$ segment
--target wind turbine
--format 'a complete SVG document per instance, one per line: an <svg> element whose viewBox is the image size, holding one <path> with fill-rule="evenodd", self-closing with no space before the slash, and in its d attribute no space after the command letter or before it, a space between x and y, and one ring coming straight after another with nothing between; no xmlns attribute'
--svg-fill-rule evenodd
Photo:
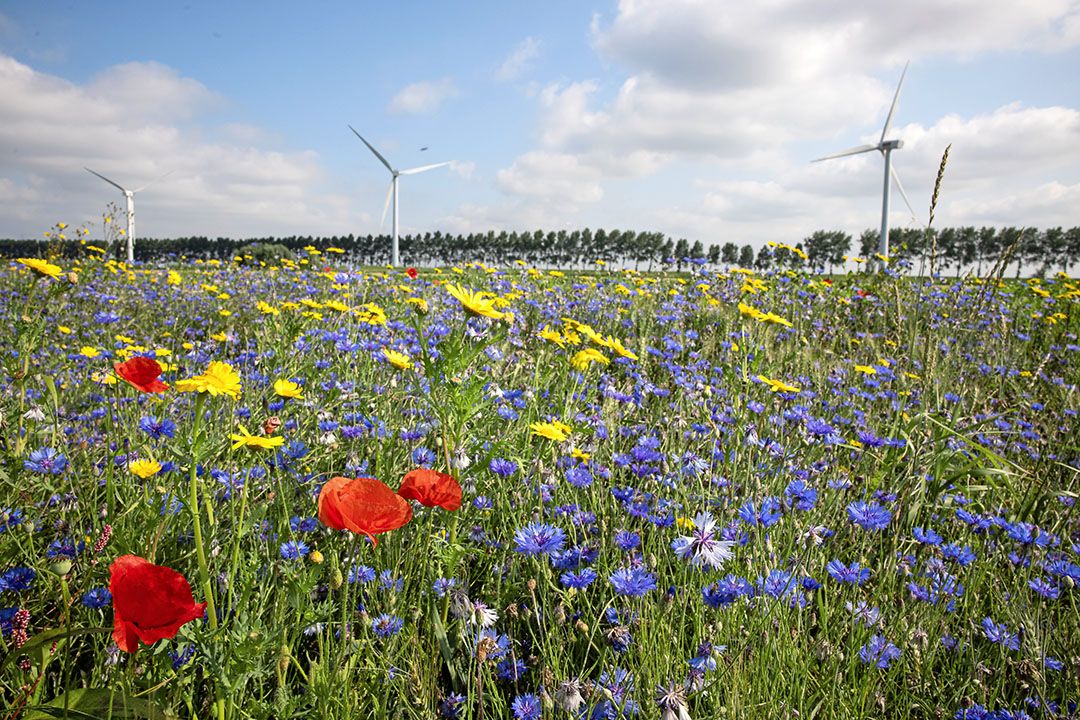
<svg viewBox="0 0 1080 720"><path fill-rule="evenodd" d="M886 140L889 132L909 63L905 63L879 142L875 145L862 145L820 158L813 160L815 162L859 154L876 150L882 153L884 160L884 180L881 223L879 243L879 254L889 258L889 239L888 235L889 225L889 209L891 181L895 181L897 187L913 218L918 219L904 190L899 177L891 163L891 152L903 147L903 140Z"/></svg>
<svg viewBox="0 0 1080 720"><path fill-rule="evenodd" d="M392 198L393 202L392 264L396 266L400 265L398 234L399 207L398 192L398 181L400 176L417 174L452 164L448 161L398 171L365 139L349 124L349 129L358 137L391 173L392 177L386 198L380 224L380 229L385 221L386 214Z"/></svg>
<svg viewBox="0 0 1080 720"><path fill-rule="evenodd" d="M134 190L129 190L123 187L114 181L88 168L84 167L87 171L120 190L126 198L127 212L126 249L127 264L134 264L135 216L134 195L152 184L172 173L171 172L164 175L148 184Z"/></svg>

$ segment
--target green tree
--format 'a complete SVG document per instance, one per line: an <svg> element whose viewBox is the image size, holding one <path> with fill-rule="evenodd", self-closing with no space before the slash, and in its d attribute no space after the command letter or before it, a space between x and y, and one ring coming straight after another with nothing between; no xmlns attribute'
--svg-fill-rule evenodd
<svg viewBox="0 0 1080 720"><path fill-rule="evenodd" d="M748 269L754 266L755 262L755 257L753 247L749 244L744 244L739 252L738 261L738 265Z"/></svg>

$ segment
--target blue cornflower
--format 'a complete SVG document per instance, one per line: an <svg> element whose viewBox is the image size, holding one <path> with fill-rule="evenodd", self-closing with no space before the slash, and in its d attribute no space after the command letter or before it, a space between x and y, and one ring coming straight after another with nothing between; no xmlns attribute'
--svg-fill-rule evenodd
<svg viewBox="0 0 1080 720"><path fill-rule="evenodd" d="M539 720L542 708L539 698L535 694L529 693L530 694L519 695L514 698L511 707L515 720Z"/></svg>
<svg viewBox="0 0 1080 720"><path fill-rule="evenodd" d="M784 492L787 501L790 507L802 511L808 511L813 509L816 503L818 496L817 490L806 485L804 481L800 479L796 479L789 483Z"/></svg>
<svg viewBox="0 0 1080 720"><path fill-rule="evenodd" d="M827 573L836 580L841 582L853 584L859 586L866 582L871 576L871 572L868 568L862 567L857 562L853 563L849 566L845 565L835 558L827 564Z"/></svg>
<svg viewBox="0 0 1080 720"><path fill-rule="evenodd" d="M494 505L493 501L489 498L483 495L475 497L472 501L472 505L478 510L489 510L493 509Z"/></svg>
<svg viewBox="0 0 1080 720"><path fill-rule="evenodd" d="M884 530L890 523L892 516L891 511L884 507L873 502L869 503L860 500L853 502L847 506L847 513L850 520L854 523L867 530L874 531Z"/></svg>
<svg viewBox="0 0 1080 720"><path fill-rule="evenodd" d="M790 596L796 591L798 584L792 573L778 569L773 569L767 577L759 577L757 584L762 594L778 599Z"/></svg>
<svg viewBox="0 0 1080 720"><path fill-rule="evenodd" d="M457 586L456 578L448 578L440 577L433 582L433 591L437 597L441 598L446 596L453 588Z"/></svg>
<svg viewBox="0 0 1080 720"><path fill-rule="evenodd" d="M1044 563L1044 569L1048 572L1056 576L1070 578L1074 584L1080 584L1080 565L1075 564L1061 558Z"/></svg>
<svg viewBox="0 0 1080 720"><path fill-rule="evenodd" d="M587 468L580 466L575 466L566 471L565 477L568 482L575 487L582 488L588 487L593 481L592 475Z"/></svg>
<svg viewBox="0 0 1080 720"><path fill-rule="evenodd" d="M294 460L298 460L303 458L309 453L309 449L303 441L297 439L289 442L284 448L279 451L278 459ZM291 420L286 422L287 429Z"/></svg>
<svg viewBox="0 0 1080 720"><path fill-rule="evenodd" d="M862 646L859 652L860 659L863 663L872 664L881 669L887 669L893 661L899 658L901 654L901 650L882 635L875 634L868 643Z"/></svg>
<svg viewBox="0 0 1080 720"><path fill-rule="evenodd" d="M517 683L527 672L528 668L524 660L517 658L505 658L496 665L496 675L499 679L513 683Z"/></svg>
<svg viewBox="0 0 1080 720"><path fill-rule="evenodd" d="M7 637L12 633L13 629L12 625L15 615L18 613L19 607L8 607L6 608L0 608L0 635Z"/></svg>
<svg viewBox="0 0 1080 720"><path fill-rule="evenodd" d="M1008 649L1015 650L1019 649L1020 643L1018 634L1010 632L1005 624L995 624L990 617L985 617L981 623L981 626L987 639L996 644L999 644Z"/></svg>
<svg viewBox="0 0 1080 720"><path fill-rule="evenodd" d="M30 588L36 577L36 571L29 567L15 567L0 575L0 592L5 591L21 592Z"/></svg>
<svg viewBox="0 0 1080 720"><path fill-rule="evenodd" d="M733 603L740 597L753 597L755 590L748 579L730 574L721 580L707 586L702 589L703 600L707 606L714 608L724 607Z"/></svg>
<svg viewBox="0 0 1080 720"><path fill-rule="evenodd" d="M776 497L766 497L757 506L753 500L747 500L739 510L739 516L748 526L760 525L767 528L778 522L781 518L781 503Z"/></svg>
<svg viewBox="0 0 1080 720"><path fill-rule="evenodd" d="M969 546L961 546L956 543L950 543L941 546L942 556L946 559L957 563L963 567L966 567L976 560L976 556Z"/></svg>
<svg viewBox="0 0 1080 720"><path fill-rule="evenodd" d="M51 559L58 557L66 557L74 560L85 548L85 542L81 541L76 542L73 537L67 537L52 541L46 551L46 556Z"/></svg>
<svg viewBox="0 0 1080 720"><path fill-rule="evenodd" d="M452 693L439 703L439 712L445 720L457 720L460 716L460 706L464 704L467 698L464 695L456 693Z"/></svg>
<svg viewBox="0 0 1080 720"><path fill-rule="evenodd" d="M371 627L376 636L382 638L389 638L395 635L402 629L404 622L401 618L385 613L372 620Z"/></svg>
<svg viewBox="0 0 1080 720"><path fill-rule="evenodd" d="M172 669L177 670L187 664L192 658L196 652L196 648L194 644L190 644L185 646L182 650L174 651L169 651L168 654L171 660Z"/></svg>
<svg viewBox="0 0 1080 720"><path fill-rule="evenodd" d="M380 589L395 592L400 591L403 587L404 582L401 578L395 577L391 569L385 569L379 573L379 585Z"/></svg>
<svg viewBox="0 0 1080 720"><path fill-rule="evenodd" d="M7 507L5 508L0 508L0 534L6 532L9 528L13 528L21 524L23 519L23 510Z"/></svg>
<svg viewBox="0 0 1080 720"><path fill-rule="evenodd" d="M111 604L112 598L111 591L107 588L102 587L92 589L83 594L81 601L84 606L91 609L101 609L106 607Z"/></svg>
<svg viewBox="0 0 1080 720"><path fill-rule="evenodd" d="M377 576L375 569L366 565L353 566L349 571L348 576L348 582L353 583L366 583L374 581Z"/></svg>
<svg viewBox="0 0 1080 720"><path fill-rule="evenodd" d="M281 544L280 549L280 555L283 560L296 560L305 557L309 552L309 548L307 544L301 541L292 540Z"/></svg>
<svg viewBox="0 0 1080 720"><path fill-rule="evenodd" d="M719 539L714 518L711 513L706 511L698 514L693 520L694 526L693 535L676 538L671 545L676 555L683 560L689 560L690 564L697 567L702 566L714 569L722 567L724 562L733 557L734 542Z"/></svg>
<svg viewBox="0 0 1080 720"><path fill-rule="evenodd" d="M290 527L293 532L308 533L312 532L318 529L318 522L315 517L301 518L298 516L292 516L290 519Z"/></svg>
<svg viewBox="0 0 1080 720"><path fill-rule="evenodd" d="M631 531L621 530L615 534L614 542L621 549L629 552L639 547L641 543L641 539L638 533Z"/></svg>
<svg viewBox="0 0 1080 720"><path fill-rule="evenodd" d="M877 624L881 616L880 610L874 606L870 606L866 601L860 601L854 604L849 601L845 603L846 609L851 612L855 620L861 622L867 627L872 627Z"/></svg>
<svg viewBox="0 0 1080 720"><path fill-rule="evenodd" d="M42 448L31 452L29 456L24 462L25 469L39 473L56 475L61 473L67 468L68 462L67 458L62 454L52 448Z"/></svg>
<svg viewBox="0 0 1080 720"><path fill-rule="evenodd" d="M147 416L140 419L138 423L138 428L153 439L170 438L174 438L177 427L173 421L167 418L160 420L152 416Z"/></svg>
<svg viewBox="0 0 1080 720"><path fill-rule="evenodd" d="M489 464L489 468L492 472L501 477L509 477L518 471L518 464L512 460L500 458L493 458Z"/></svg>
<svg viewBox="0 0 1080 720"><path fill-rule="evenodd" d="M473 649L474 656L482 643L488 646L487 657L494 660L500 659L511 648L512 643L508 636L501 634L490 628L481 628L477 634Z"/></svg>
<svg viewBox="0 0 1080 720"><path fill-rule="evenodd" d="M412 460L413 464L419 467L428 468L432 466L436 460L436 455L431 449L422 446L412 450Z"/></svg>
<svg viewBox="0 0 1080 720"><path fill-rule="evenodd" d="M612 573L608 579L618 594L626 596L636 597L644 595L657 587L655 576L643 568L620 568Z"/></svg>
<svg viewBox="0 0 1080 720"><path fill-rule="evenodd" d="M1029 587L1034 591L1043 597L1049 599L1057 599L1060 594L1060 590L1057 585L1050 582L1045 578L1040 576L1028 582Z"/></svg>
<svg viewBox="0 0 1080 720"><path fill-rule="evenodd" d="M578 571L572 571L564 572L560 577L560 581L564 587L580 590L585 588L597 579L597 573L588 567Z"/></svg>
<svg viewBox="0 0 1080 720"><path fill-rule="evenodd" d="M551 525L539 522L534 522L515 532L514 539L516 551L527 555L535 555L548 554L562 550L566 540L566 534L562 529Z"/></svg>
<svg viewBox="0 0 1080 720"><path fill-rule="evenodd" d="M916 541L922 544L939 545L943 542L942 536L930 528L925 529L921 527L915 527L912 532Z"/></svg>

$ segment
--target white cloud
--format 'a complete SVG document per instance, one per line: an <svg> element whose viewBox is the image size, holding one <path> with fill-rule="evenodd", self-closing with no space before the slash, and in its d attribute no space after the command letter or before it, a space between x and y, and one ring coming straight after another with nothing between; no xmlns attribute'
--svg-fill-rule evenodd
<svg viewBox="0 0 1080 720"><path fill-rule="evenodd" d="M539 40L530 36L517 45L508 57L504 60L497 73L497 77L501 80L514 80L521 76L529 67L538 55L541 45Z"/></svg>
<svg viewBox="0 0 1080 720"><path fill-rule="evenodd" d="M603 191L599 183L599 173L594 169L582 164L576 156L568 154L557 154L542 152L530 152L517 158L511 167L497 172L496 184L503 191L513 195L525 196L574 208L599 201L603 196Z"/></svg>
<svg viewBox="0 0 1080 720"><path fill-rule="evenodd" d="M201 117L222 105L222 98L202 84L158 63L128 63L110 68L81 85L33 69L7 56L0 57L0 157L5 158L0 174L0 236L33 237L59 219L74 224L97 221L108 202L122 202L120 193L82 170L86 165L128 187L139 187L172 170L171 174L137 196L139 234L159 237L194 234L240 236L266 233L269 226L276 234L355 232L363 218L350 211L350 200L340 195L315 196L312 191L324 176L317 157L311 151L265 151L252 145L264 134L257 127L228 124L219 127L200 124Z"/></svg>
<svg viewBox="0 0 1080 720"><path fill-rule="evenodd" d="M595 49L621 79L616 86L597 79L573 79L548 85L534 93L540 113L535 145L498 174L498 187L530 207L550 208L561 201L593 218L710 241L722 236L739 241L796 240L818 228L840 228L855 233L878 224L883 167L877 152L810 165L809 158L859 143L876 142L904 60L913 60L907 83L934 81L920 74L922 61L949 59L969 64L981 54L1013 50L1050 52L1080 43L1080 1L920 0L896 6L841 0L825 5L807 0L735 5L704 0L621 0L614 18L594 17L590 32ZM953 143L936 224L1037 224L1076 223L1074 190L1080 179L1080 114L1074 108L1009 105L978 115L949 114L929 123L904 125L903 100L891 134L907 144L893 156L917 215L924 220L942 149ZM658 190L652 202L620 201L624 194L606 191L618 181L640 198L643 186ZM899 196L893 195L892 224L902 226L913 221Z"/></svg>
<svg viewBox="0 0 1080 720"><path fill-rule="evenodd" d="M470 180L474 177L476 166L475 162L469 161L451 161L449 167L450 171L456 174L463 179Z"/></svg>
<svg viewBox="0 0 1080 720"><path fill-rule="evenodd" d="M606 27L599 17L594 20L592 32L596 48L606 57L629 67L634 72L649 72L670 84L722 91L823 78L836 71L872 71L901 64L906 58L933 55L967 56L981 51L1023 48L1041 51L1078 42L1076 28L1080 7L1074 0L1032 0L1021 3L1010 0L913 0L903 3L866 2L862 0L839 0L826 4L810 0L789 0L765 3L718 3L705 0L620 0L616 17Z"/></svg>
<svg viewBox="0 0 1080 720"><path fill-rule="evenodd" d="M418 82L408 85L398 92L392 99L389 106L389 111L395 113L405 113L414 114L435 112L446 100L456 97L459 93L451 77L435 81L426 81Z"/></svg>

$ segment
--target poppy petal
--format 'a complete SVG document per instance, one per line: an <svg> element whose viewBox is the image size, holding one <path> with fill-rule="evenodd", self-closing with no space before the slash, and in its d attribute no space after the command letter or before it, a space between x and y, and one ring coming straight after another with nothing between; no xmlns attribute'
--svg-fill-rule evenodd
<svg viewBox="0 0 1080 720"><path fill-rule="evenodd" d="M359 478L351 480L343 478L333 478L324 486L319 498L319 518L328 527L348 530L366 536L376 545L375 535L397 529L408 523L412 517L412 511L407 501L383 483L373 478Z"/></svg>
<svg viewBox="0 0 1080 720"><path fill-rule="evenodd" d="M119 647L128 652L136 652L139 641L150 644L159 640L175 637L181 626L204 616L207 603L194 603L190 585L182 574L170 568L153 564L143 558L132 555L125 555L116 559L110 567L110 591L113 597L114 625L113 637Z"/></svg>
<svg viewBox="0 0 1080 720"><path fill-rule="evenodd" d="M450 475L426 468L419 468L409 472L404 478L398 492L402 497L415 500L427 507L439 506L448 511L454 511L460 508L462 501L462 491L458 482Z"/></svg>

